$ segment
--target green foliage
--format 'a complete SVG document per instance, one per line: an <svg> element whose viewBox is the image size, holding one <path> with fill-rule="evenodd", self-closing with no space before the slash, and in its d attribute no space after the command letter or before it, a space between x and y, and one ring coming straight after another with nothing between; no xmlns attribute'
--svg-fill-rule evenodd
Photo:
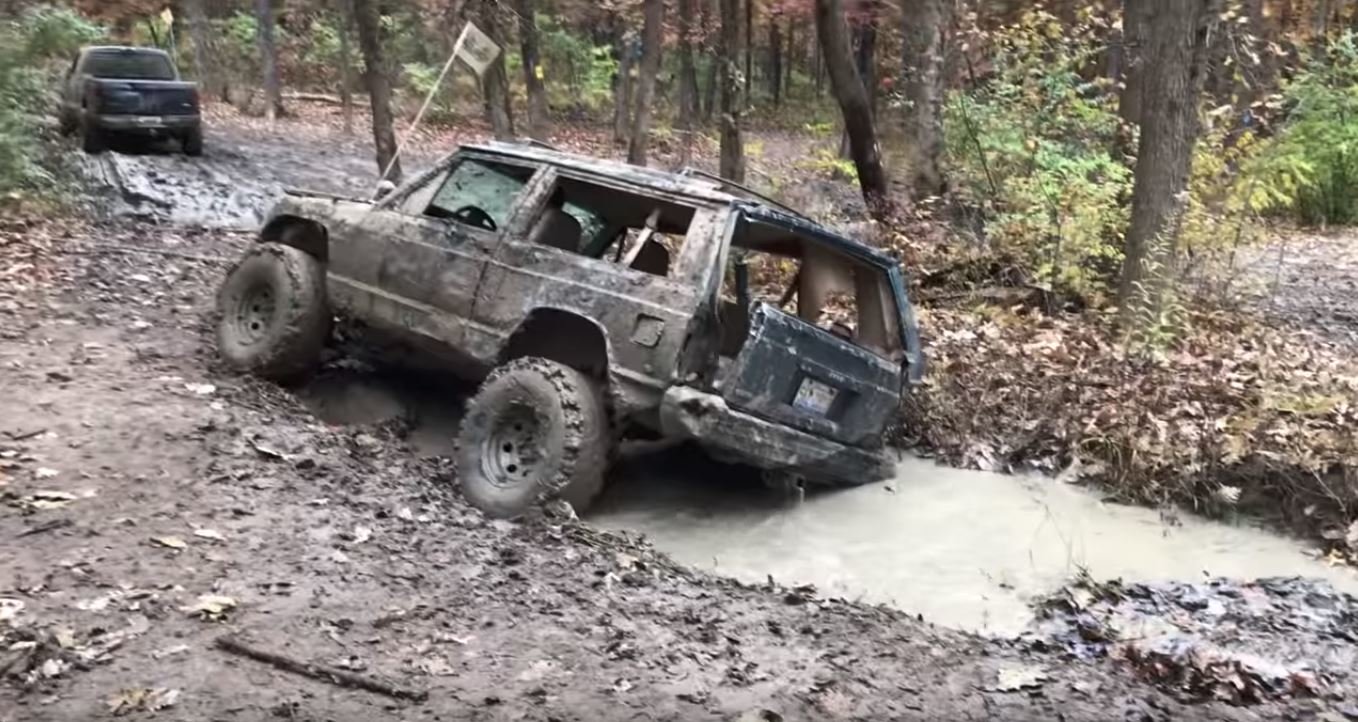
<svg viewBox="0 0 1358 722"><path fill-rule="evenodd" d="M1303 222L1343 224L1358 222L1358 42L1351 31L1332 41L1323 55L1314 59L1284 88L1281 105L1289 112L1278 135L1271 139L1243 175L1255 183L1258 196L1249 199L1262 210L1292 210Z"/></svg>
<svg viewBox="0 0 1358 722"><path fill-rule="evenodd" d="M852 160L840 156L834 150L826 148L817 148L811 158L798 161L797 167L810 170L836 180L841 180L857 184L858 180L857 169Z"/></svg>
<svg viewBox="0 0 1358 722"><path fill-rule="evenodd" d="M48 6L37 6L12 19L0 22L0 193L11 194L24 190L46 190L51 188L52 176L40 163L41 146L37 141L40 131L39 117L47 110L48 91L55 79L57 67L66 65L80 46L93 43L103 36L102 30L69 10Z"/></svg>
<svg viewBox="0 0 1358 722"><path fill-rule="evenodd" d="M1017 24L1002 29L995 39L994 76L980 88L950 95L945 111L946 157L949 175L965 203L981 212L987 237L1003 252L1025 261L1037 282L1088 296L1103 293L1120 264L1122 238L1128 218L1124 201L1131 189L1131 171L1112 154L1119 127L1114 96L1100 83L1086 82L1080 72L1100 49L1092 32L1074 31L1041 10L1026 13Z"/></svg>
<svg viewBox="0 0 1358 722"><path fill-rule="evenodd" d="M554 16L538 13L536 18L539 31L541 63L547 84L550 105L554 107L570 107L591 111L612 107L612 78L617 71L618 65L609 46L592 44L587 36L575 34Z"/></svg>

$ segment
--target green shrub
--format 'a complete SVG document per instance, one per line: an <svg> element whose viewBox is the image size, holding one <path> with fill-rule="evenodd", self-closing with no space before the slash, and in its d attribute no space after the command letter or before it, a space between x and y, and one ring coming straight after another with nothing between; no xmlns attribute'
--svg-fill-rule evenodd
<svg viewBox="0 0 1358 722"><path fill-rule="evenodd" d="M1351 224L1358 221L1358 44L1353 33L1347 32L1330 43L1324 55L1314 58L1284 89L1281 101L1287 114L1277 136L1268 140L1255 161L1242 175L1260 186L1279 189L1268 205L1271 209L1291 209L1302 222L1318 224Z"/></svg>
<svg viewBox="0 0 1358 722"><path fill-rule="evenodd" d="M945 109L946 160L949 177L965 205L980 211L987 237L998 252L1023 260L1035 282L1089 296L1104 293L1120 264L1122 237L1129 217L1124 202L1131 189L1131 171L1113 154L1119 127L1115 97L1102 82L1087 82L1080 73L1100 50L1094 32L1074 32L1050 14L1040 10L1026 13L1017 24L999 30L995 38L994 75L979 87L951 94Z"/></svg>
<svg viewBox="0 0 1358 722"><path fill-rule="evenodd" d="M37 142L41 127L40 116L48 110L48 101L60 67L64 67L80 46L95 42L104 35L100 28L67 9L40 5L26 11L15 18L0 21L0 193L9 195L26 190L48 190L53 178L41 163L42 145Z"/></svg>

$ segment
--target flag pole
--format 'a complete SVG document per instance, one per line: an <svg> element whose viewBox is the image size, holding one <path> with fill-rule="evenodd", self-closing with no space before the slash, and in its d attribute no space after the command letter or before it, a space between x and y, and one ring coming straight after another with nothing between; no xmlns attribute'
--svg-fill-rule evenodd
<svg viewBox="0 0 1358 722"><path fill-rule="evenodd" d="M398 144L394 154L383 170L378 180L378 189L386 178L400 157L405 146L414 135L446 76L461 52L470 24L463 28L455 43L454 48L418 112L408 131Z"/></svg>

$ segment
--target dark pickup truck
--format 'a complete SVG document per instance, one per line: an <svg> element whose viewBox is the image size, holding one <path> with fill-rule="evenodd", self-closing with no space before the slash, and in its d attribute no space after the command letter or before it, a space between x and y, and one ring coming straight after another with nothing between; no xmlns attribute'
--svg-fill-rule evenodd
<svg viewBox="0 0 1358 722"><path fill-rule="evenodd" d="M173 137L179 140L185 155L196 156L202 154L203 142L198 89L195 83L182 81L169 55L157 49L116 46L82 48L67 74L59 116L63 133L80 132L84 151L91 153L103 152L112 133L149 138Z"/></svg>

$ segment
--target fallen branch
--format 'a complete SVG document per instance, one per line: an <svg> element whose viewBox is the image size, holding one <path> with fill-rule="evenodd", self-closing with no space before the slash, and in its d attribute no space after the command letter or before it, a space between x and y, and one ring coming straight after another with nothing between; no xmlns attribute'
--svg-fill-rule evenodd
<svg viewBox="0 0 1358 722"><path fill-rule="evenodd" d="M233 637L224 636L217 639L215 643L217 647L225 651L269 664L280 669L344 687L361 689L395 698L421 702L427 699L429 693L425 690L412 690L393 686L370 677L324 665L299 661L279 654L252 647Z"/></svg>
<svg viewBox="0 0 1358 722"><path fill-rule="evenodd" d="M281 95L284 100L322 103L336 105L343 105L343 99L338 96L318 93L294 92L286 92Z"/></svg>
<svg viewBox="0 0 1358 722"><path fill-rule="evenodd" d="M5 432L11 441L23 441L40 435L46 432L48 430L45 427L26 432Z"/></svg>
<svg viewBox="0 0 1358 722"><path fill-rule="evenodd" d="M59 247L55 250L64 253L96 255L102 253L125 254L133 254L140 253L165 256L212 263L231 263L232 259L160 249L142 248L138 247L112 244L76 244L82 247Z"/></svg>
<svg viewBox="0 0 1358 722"><path fill-rule="evenodd" d="M39 534L74 525L70 519L56 519L31 527L15 536L19 538Z"/></svg>

